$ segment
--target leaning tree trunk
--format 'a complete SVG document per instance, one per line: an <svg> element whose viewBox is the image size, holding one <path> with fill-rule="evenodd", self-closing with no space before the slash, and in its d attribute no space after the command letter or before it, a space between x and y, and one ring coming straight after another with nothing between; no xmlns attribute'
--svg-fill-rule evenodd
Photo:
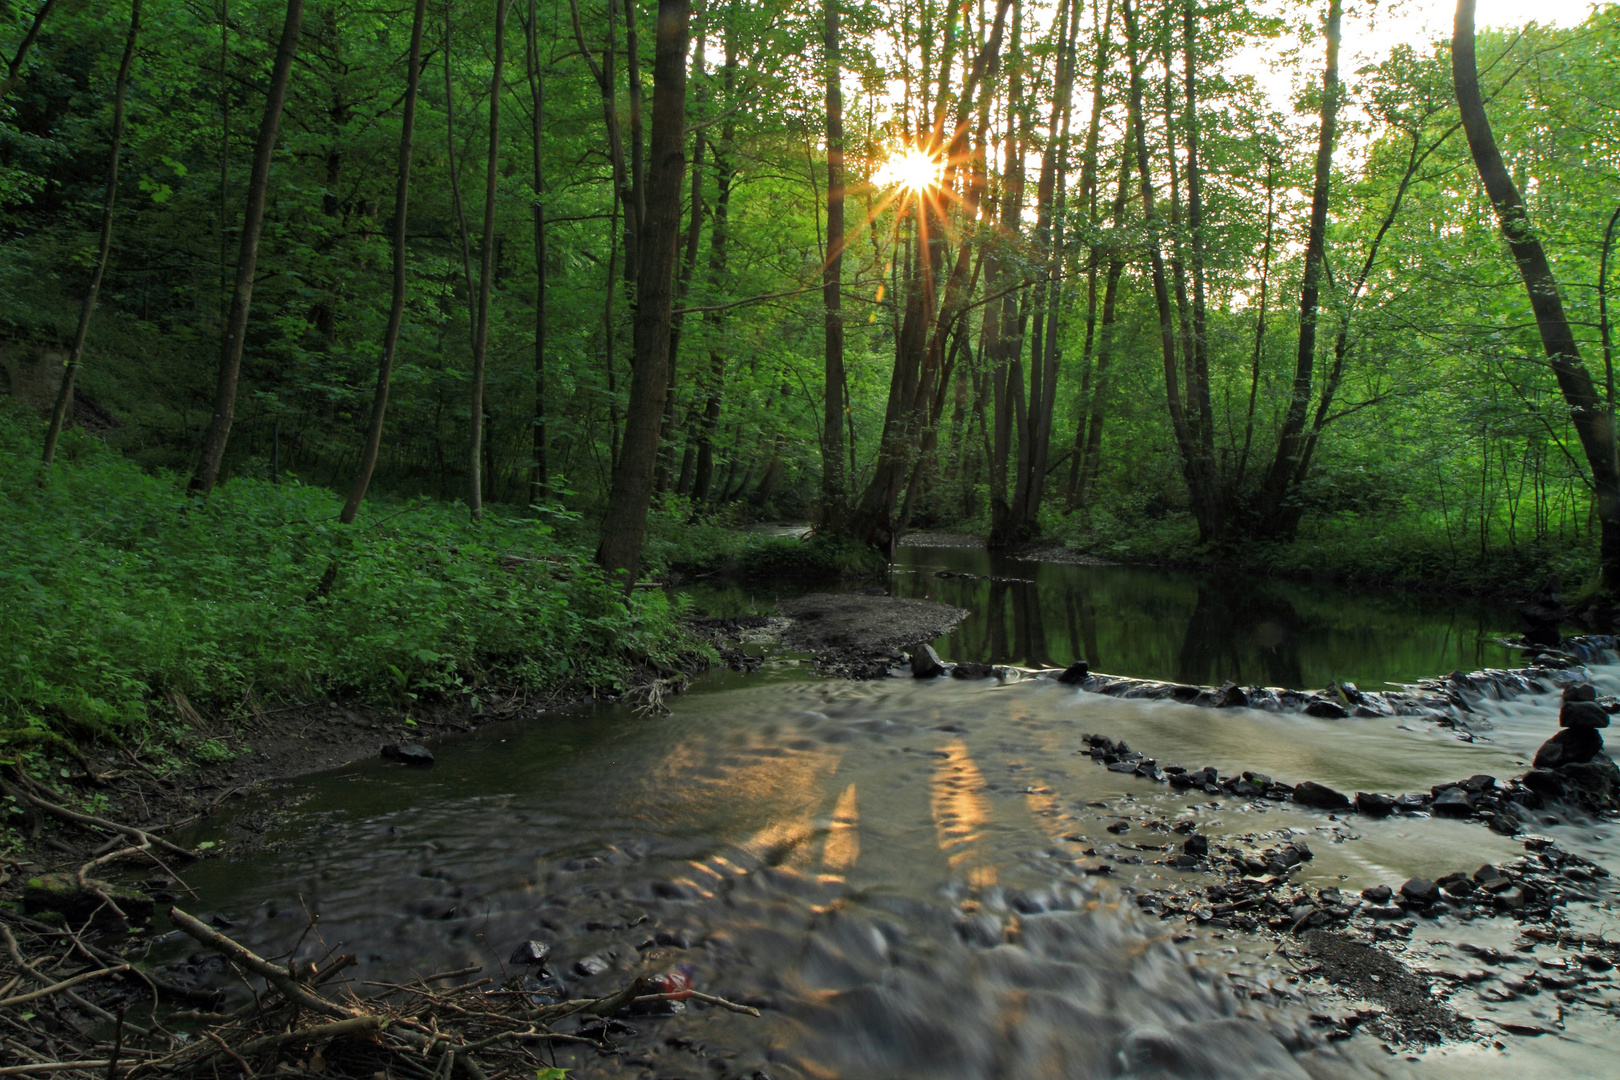
<svg viewBox="0 0 1620 1080"><path fill-rule="evenodd" d="M672 290L680 217L680 198L683 175L690 0L660 0L655 50L653 113L646 203L634 325L635 357L624 441L610 492L596 561L611 575L621 575L625 588L632 586L639 569L652 491L666 385L672 315Z"/></svg>
<svg viewBox="0 0 1620 1080"><path fill-rule="evenodd" d="M1331 172L1339 99L1338 61L1342 0L1331 0L1325 28L1326 55L1311 210L1301 291L1296 367L1293 388L1275 456L1260 495L1258 523L1260 534L1274 537L1287 534L1297 518L1288 508L1306 441L1305 426L1312 390L1320 302L1320 287L1324 269L1325 227L1329 204Z"/></svg>
<svg viewBox="0 0 1620 1080"><path fill-rule="evenodd" d="M80 318L46 434L43 452L43 462L47 470L52 465L58 440L72 403L76 376L111 247L119 175L128 81L136 44L139 35L142 0L132 0L130 21L116 82L114 112L107 185L99 242L97 262L82 305Z"/></svg>
<svg viewBox="0 0 1620 1080"><path fill-rule="evenodd" d="M471 400L471 429L469 443L469 510L474 521L481 517L483 508L483 417L489 315L494 272L496 198L499 178L499 108L502 89L505 36L509 0L497 0L491 93L484 215L480 254L480 275L475 322Z"/></svg>
<svg viewBox="0 0 1620 1080"><path fill-rule="evenodd" d="M394 215L392 223L393 281L390 313L385 332L369 429L360 464L340 517L342 524L352 523L365 496L379 453L397 344L402 323L408 282L407 267L407 239L408 201L416 107L420 78L423 28L425 20L426 0L416 0L408 59L407 83L399 148Z"/></svg>
<svg viewBox="0 0 1620 1080"><path fill-rule="evenodd" d="M22 69L28 54L57 0L44 0L34 17L18 48L8 63L4 77L0 77L0 98L4 97L20 82Z"/></svg>
<svg viewBox="0 0 1620 1080"><path fill-rule="evenodd" d="M207 496L217 481L232 425L246 329L249 319L259 246L268 191L268 178L301 27L303 0L288 0L285 16L252 165L232 300L222 346L222 356L210 424L206 434L200 461L189 485L191 490Z"/></svg>
<svg viewBox="0 0 1620 1080"><path fill-rule="evenodd" d="M1532 227L1526 205L1499 152L1480 93L1475 59L1474 0L1457 0L1452 48L1453 78L1463 126L1474 162L1525 286L1545 352L1571 417L1591 472L1601 529L1600 560L1603 587L1612 591L1620 587L1620 474L1613 421L1581 358L1575 336L1563 306L1560 287Z"/></svg>

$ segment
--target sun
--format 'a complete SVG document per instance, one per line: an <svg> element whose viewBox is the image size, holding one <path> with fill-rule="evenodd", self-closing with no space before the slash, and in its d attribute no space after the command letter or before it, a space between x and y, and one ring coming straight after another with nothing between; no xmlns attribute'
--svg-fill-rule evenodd
<svg viewBox="0 0 1620 1080"><path fill-rule="evenodd" d="M943 174L943 161L916 147L908 147L892 153L880 167L874 177L874 183L882 187L898 187L909 193L918 193L933 187L939 183Z"/></svg>

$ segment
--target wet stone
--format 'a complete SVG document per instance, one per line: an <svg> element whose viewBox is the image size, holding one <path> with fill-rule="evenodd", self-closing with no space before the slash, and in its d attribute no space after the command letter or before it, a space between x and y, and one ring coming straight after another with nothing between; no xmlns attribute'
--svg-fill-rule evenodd
<svg viewBox="0 0 1620 1080"><path fill-rule="evenodd" d="M929 645L924 644L916 647L909 653L913 678L930 679L944 675L947 671L936 651Z"/></svg>
<svg viewBox="0 0 1620 1080"><path fill-rule="evenodd" d="M994 666L986 663L970 662L958 662L951 668L951 676L958 679L975 680L986 679L994 676Z"/></svg>
<svg viewBox="0 0 1620 1080"><path fill-rule="evenodd" d="M1584 727L1565 727L1544 743L1537 752L1534 762L1535 769L1555 769L1568 764L1586 763L1603 750L1602 738L1596 729Z"/></svg>
<svg viewBox="0 0 1620 1080"><path fill-rule="evenodd" d="M1207 837L1200 835L1192 835L1183 844L1183 852L1187 855L1197 858L1207 856L1209 849L1209 843Z"/></svg>
<svg viewBox="0 0 1620 1080"><path fill-rule="evenodd" d="M1329 719L1343 719L1348 717L1348 713L1343 706L1335 702L1318 698L1308 702L1304 710L1306 714L1313 717Z"/></svg>
<svg viewBox="0 0 1620 1080"><path fill-rule="evenodd" d="M1350 800L1340 792L1314 781L1305 781L1294 788L1294 801L1300 805L1320 809L1335 810L1347 808L1350 804Z"/></svg>
<svg viewBox="0 0 1620 1080"><path fill-rule="evenodd" d="M551 945L541 941L532 939L521 943L509 959L509 964L516 965L542 965L551 954Z"/></svg>
<svg viewBox="0 0 1620 1080"><path fill-rule="evenodd" d="M1563 689L1562 696L1563 703L1576 703L1595 702L1597 698L1596 687L1590 682L1573 683Z"/></svg>
<svg viewBox="0 0 1620 1080"><path fill-rule="evenodd" d="M1058 682L1065 685L1081 685L1089 675L1089 669L1086 661L1077 661L1064 670L1057 678Z"/></svg>
<svg viewBox="0 0 1620 1080"><path fill-rule="evenodd" d="M1610 722L1608 713L1594 701L1566 701L1560 712L1560 728L1579 728L1600 729L1608 727Z"/></svg>
<svg viewBox="0 0 1620 1080"><path fill-rule="evenodd" d="M1400 891L1403 899L1415 906L1426 907L1440 899L1440 891L1434 881L1424 878L1410 878L1402 885Z"/></svg>
<svg viewBox="0 0 1620 1080"><path fill-rule="evenodd" d="M1448 787L1435 798L1431 810L1436 816L1458 818L1468 817L1473 810L1468 793L1460 787Z"/></svg>
<svg viewBox="0 0 1620 1080"><path fill-rule="evenodd" d="M408 765L421 767L430 766L434 763L434 755L426 748L418 744L387 744L382 747L380 753L381 757Z"/></svg>
<svg viewBox="0 0 1620 1080"><path fill-rule="evenodd" d="M1395 800L1386 795L1374 793L1358 792L1355 797L1354 804L1358 811L1371 817L1386 817L1394 810Z"/></svg>

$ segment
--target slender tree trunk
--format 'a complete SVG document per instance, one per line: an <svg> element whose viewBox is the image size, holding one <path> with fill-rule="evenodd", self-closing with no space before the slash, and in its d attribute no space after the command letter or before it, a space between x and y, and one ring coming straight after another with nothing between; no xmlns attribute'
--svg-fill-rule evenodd
<svg viewBox="0 0 1620 1080"><path fill-rule="evenodd" d="M823 0L823 62L824 66L827 152L827 245L823 281L824 327L824 416L822 449L822 521L835 529L840 528L847 496L843 465L844 373L844 330L841 303L842 266L845 236L844 146L841 43L839 0Z"/></svg>
<svg viewBox="0 0 1620 1080"><path fill-rule="evenodd" d="M1112 210L1112 234L1108 241L1109 252L1094 383L1090 400L1090 416L1085 426L1086 437L1082 466L1072 502L1078 508L1086 508L1100 468L1101 439L1107 410L1111 362L1114 346L1119 286L1125 264L1122 234L1129 198L1132 152L1122 146L1118 184Z"/></svg>
<svg viewBox="0 0 1620 1080"><path fill-rule="evenodd" d="M691 0L660 0L655 51L654 94L647 197L635 320L635 360L624 443L611 489L596 561L611 574L619 576L627 589L638 575L652 490L659 429L666 390L672 309L672 288L680 219L680 192L684 169L687 63Z"/></svg>
<svg viewBox="0 0 1620 1080"><path fill-rule="evenodd" d="M128 81L140 28L142 0L132 0L130 21L116 81L113 123L106 190L96 264L82 304L80 317L45 437L42 462L48 471L52 464L59 437L67 421L74 395L74 384L111 248L125 119Z"/></svg>
<svg viewBox="0 0 1620 1080"><path fill-rule="evenodd" d="M718 295L724 295L729 287L729 208L734 170L735 119L729 105L733 98L739 58L735 47L738 0L730 0L724 44L723 88L728 106L718 145L712 145L715 177L715 199L711 229L708 274L711 287ZM719 346L721 325L726 316L723 312L714 312L705 317L712 326L707 400L698 427L693 477L690 490L693 508L701 508L709 501L714 473L714 443L722 410L725 379L725 353Z"/></svg>
<svg viewBox="0 0 1620 1080"><path fill-rule="evenodd" d="M461 175L456 152L454 93L451 62L452 20L451 0L445 0L444 74L447 145L447 163L453 204L455 209L469 325L469 345L476 334L476 294L472 282L470 236L461 184Z"/></svg>
<svg viewBox="0 0 1620 1080"><path fill-rule="evenodd" d="M544 73L541 69L536 0L529 0L525 31L527 71L532 113L534 256L536 280L534 354L535 384L530 491L530 504L540 504L550 499L546 402L546 357L548 322L548 265L543 142L544 136Z"/></svg>
<svg viewBox="0 0 1620 1080"><path fill-rule="evenodd" d="M694 42L691 75L699 80L692 89L693 111L692 159L690 170L690 203L677 283L672 323L667 385L655 483L656 490L661 493L668 491L671 485L675 444L674 419L677 406L678 363L683 336L685 316L684 310L695 271L704 215L703 192L704 148L705 138L701 128L708 98L707 85L704 81L706 33L700 32ZM693 16L702 18L702 5L700 0Z"/></svg>
<svg viewBox="0 0 1620 1080"><path fill-rule="evenodd" d="M391 234L393 253L393 286L389 318L386 326L368 432L358 469L340 517L342 524L352 524L367 491L379 452L390 388L391 376L404 311L407 287L407 240L408 200L416 106L420 80L423 29L425 20L426 0L415 0L398 160L395 203Z"/></svg>
<svg viewBox="0 0 1620 1080"><path fill-rule="evenodd" d="M1457 0L1452 48L1453 78L1463 126L1474 162L1525 286L1545 352L1571 416L1591 473L1597 513L1601 528L1600 557L1603 587L1611 592L1620 589L1620 466L1617 462L1616 440L1611 415L1582 361L1574 333L1563 306L1560 286L1530 221L1526 205L1499 152L1479 88L1475 55L1474 0Z"/></svg>
<svg viewBox="0 0 1620 1080"><path fill-rule="evenodd" d="M1331 173L1339 100L1338 62L1342 0L1330 0L1326 26L1326 57L1311 210L1301 291L1298 343L1294 383L1276 454L1261 494L1259 529L1266 536L1285 535L1289 522L1297 519L1288 508L1304 447L1305 426L1312 390L1324 258L1326 218L1329 206Z"/></svg>
<svg viewBox="0 0 1620 1080"><path fill-rule="evenodd" d="M1076 429L1065 496L1066 511L1075 509L1087 438L1088 412L1094 375L1095 341L1097 314L1097 280L1103 246L1094 239L1098 228L1097 199L1100 129L1104 101L1103 89L1108 63L1109 31L1112 15L1112 0L1107 3L1107 13L1103 14L1101 0L1093 0L1095 53L1091 91L1091 110L1081 168L1080 197L1093 237L1087 244L1087 299L1086 330L1081 362L1081 392L1078 403Z"/></svg>
<svg viewBox="0 0 1620 1080"><path fill-rule="evenodd" d="M1275 210L1274 157L1268 153L1266 179L1267 205L1261 276L1256 325L1251 360L1251 382L1243 445L1233 485L1234 496L1240 494L1245 480L1252 443L1255 415L1266 331L1269 278L1274 232Z"/></svg>
<svg viewBox="0 0 1620 1080"><path fill-rule="evenodd" d="M252 166L232 300L222 351L222 357L210 424L206 434L199 463L189 489L206 496L217 482L232 424L245 336L249 318L270 170L302 22L303 0L288 0Z"/></svg>
<svg viewBox="0 0 1620 1080"><path fill-rule="evenodd" d="M502 93L505 40L509 0L496 0L495 43L491 84L488 148L483 225L480 253L480 274L474 337L471 400L471 431L469 445L469 508L472 519L479 520L483 509L483 451L484 399L490 308L494 274L496 199L499 179L500 103Z"/></svg>

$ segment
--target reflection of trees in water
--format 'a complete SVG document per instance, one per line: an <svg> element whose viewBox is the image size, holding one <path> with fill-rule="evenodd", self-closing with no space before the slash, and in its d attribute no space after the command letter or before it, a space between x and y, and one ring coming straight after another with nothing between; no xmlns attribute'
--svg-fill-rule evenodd
<svg viewBox="0 0 1620 1080"><path fill-rule="evenodd" d="M1300 687L1303 679L1297 634L1304 624L1289 601L1249 583L1214 580L1197 584L1197 600L1182 637L1176 676L1182 682L1214 685L1228 679L1242 683L1257 682L1264 685Z"/></svg>

